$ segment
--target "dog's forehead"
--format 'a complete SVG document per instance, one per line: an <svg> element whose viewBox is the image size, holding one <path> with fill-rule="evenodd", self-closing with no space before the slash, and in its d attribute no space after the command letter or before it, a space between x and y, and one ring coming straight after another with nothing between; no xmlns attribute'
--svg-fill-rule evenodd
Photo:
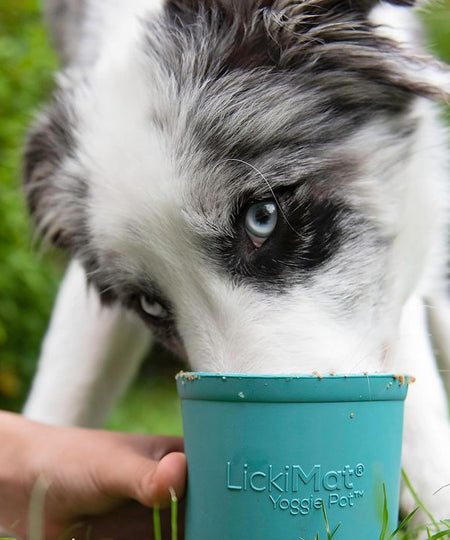
<svg viewBox="0 0 450 540"><path fill-rule="evenodd" d="M279 96L280 89L275 83L258 74L230 79L210 88L191 88L190 92L180 95L170 87L170 80L153 80L148 74L148 65L128 63L121 68L98 73L92 82L89 95L82 94L80 108L83 112L79 129L79 156L88 172L92 230L105 241L129 243L128 235L146 234L143 241L149 245L163 236L167 239L172 229L176 235L212 234L216 236L228 231L232 213L245 198L270 196L272 190L282 185L297 184L304 178L326 177L349 165L348 156L344 159L326 148L331 141L334 145L349 129L335 118L331 119L328 112L322 112L319 102L307 91L302 94L285 88L283 97Z"/></svg>

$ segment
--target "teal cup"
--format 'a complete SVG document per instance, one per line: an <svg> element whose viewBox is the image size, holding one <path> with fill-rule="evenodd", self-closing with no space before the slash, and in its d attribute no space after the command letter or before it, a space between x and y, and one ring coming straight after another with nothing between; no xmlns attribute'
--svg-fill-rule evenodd
<svg viewBox="0 0 450 540"><path fill-rule="evenodd" d="M401 470L400 466L404 400L407 392L408 378L390 375L304 376L263 376L198 373L180 373L177 377L177 389L181 398L188 477L185 540L326 540L335 530L334 540L378 540L386 519L388 533L397 527Z"/></svg>

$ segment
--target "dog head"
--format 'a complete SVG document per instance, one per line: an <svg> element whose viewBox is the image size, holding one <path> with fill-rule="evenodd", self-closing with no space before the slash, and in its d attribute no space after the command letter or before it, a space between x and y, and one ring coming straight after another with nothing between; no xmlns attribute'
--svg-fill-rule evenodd
<svg viewBox="0 0 450 540"><path fill-rule="evenodd" d="M150 14L144 12L130 18L130 24L107 25L89 61L68 68L60 77L54 99L30 132L26 154L26 186L31 212L44 236L79 259L104 302L119 302L138 313L162 342L189 359L193 369L234 372L306 372L314 370L357 371L381 369L396 332L401 306L423 273L431 233L435 228L432 199L439 195L426 179L441 158L423 148L426 136L435 136L434 113L427 100L442 94L447 75L389 37L389 30L376 24L384 9L403 15L405 8L385 6L377 16L376 1L290 0L167 0Z"/></svg>

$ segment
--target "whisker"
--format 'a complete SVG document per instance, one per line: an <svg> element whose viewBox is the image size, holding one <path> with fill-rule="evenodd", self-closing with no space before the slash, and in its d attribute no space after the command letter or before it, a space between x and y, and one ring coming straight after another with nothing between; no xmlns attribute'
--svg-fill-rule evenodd
<svg viewBox="0 0 450 540"><path fill-rule="evenodd" d="M230 158L224 161L231 161L241 163L249 167L253 170L258 174L259 174L266 184L282 216L286 223L289 227L298 237L303 238L303 236L291 225L276 196L274 191L269 182L262 172L258 170L255 166L241 159L234 158Z"/></svg>

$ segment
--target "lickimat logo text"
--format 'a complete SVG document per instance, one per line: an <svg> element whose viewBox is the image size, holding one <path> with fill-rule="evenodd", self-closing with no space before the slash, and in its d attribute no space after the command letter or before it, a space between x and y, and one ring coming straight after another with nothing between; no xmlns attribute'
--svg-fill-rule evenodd
<svg viewBox="0 0 450 540"><path fill-rule="evenodd" d="M228 490L241 494L252 492L266 495L273 510L289 512L292 516L301 515L307 515L316 510L321 510L324 505L327 507L354 508L364 496L364 490L358 488L358 480L364 476L365 470L364 464L360 463L354 466L346 465L338 469L326 470L319 464L314 465L310 469L297 465L274 466L270 464L263 468L256 468L247 463L238 466L229 461L226 465L226 486Z"/></svg>

